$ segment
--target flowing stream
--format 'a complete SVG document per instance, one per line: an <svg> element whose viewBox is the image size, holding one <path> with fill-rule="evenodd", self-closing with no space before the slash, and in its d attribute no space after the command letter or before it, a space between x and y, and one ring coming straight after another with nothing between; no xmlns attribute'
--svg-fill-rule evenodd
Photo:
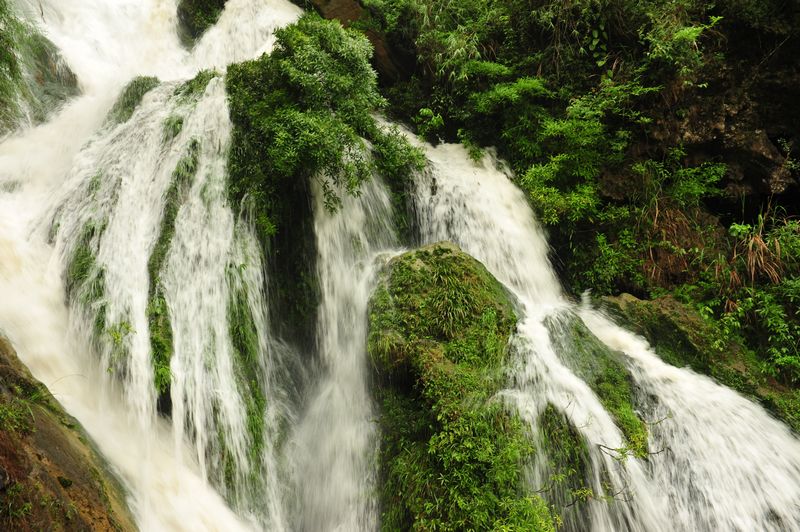
<svg viewBox="0 0 800 532"><path fill-rule="evenodd" d="M265 260L253 230L228 203L224 180L231 129L222 75L214 75L197 91L187 91L184 82L199 72L257 56L272 48L274 30L297 19L301 10L285 0L229 0L218 22L188 51L177 38L176 0L18 0L16 6L57 46L78 80L82 92L40 126L21 128L0 143L0 331L9 337L24 363L82 423L128 491L128 501L141 530L376 530L379 525L377 454L379 437L366 357L367 306L381 263L399 251L387 189L377 177L333 215L324 209L321 190L315 190L314 221L320 294L315 345L302 394L297 392L288 368L300 355L271 335ZM521 313L505 396L536 434L542 413L549 404L568 418L588 445L587 484L598 497L564 515L566 530L626 530L800 530L800 441L760 407L707 378L662 363L647 344L587 305L579 306L565 298L547 256L549 246L524 197L491 156L476 165L459 145L428 146L412 139L424 150L430 164L414 183L414 210L423 243L449 239L480 260L517 298ZM644 460L607 451L624 447L625 438L594 392L569 366L570 324L583 323L603 344L620 352L637 388L637 409L651 421L649 449L665 450ZM129 119L119 123L106 117L120 92L133 77L145 75L160 78ZM169 360L170 394L158 389L164 377L152 369L158 348L151 339L166 318L173 351ZM538 458L528 469L528 483L537 491L551 476L543 441Z"/></svg>

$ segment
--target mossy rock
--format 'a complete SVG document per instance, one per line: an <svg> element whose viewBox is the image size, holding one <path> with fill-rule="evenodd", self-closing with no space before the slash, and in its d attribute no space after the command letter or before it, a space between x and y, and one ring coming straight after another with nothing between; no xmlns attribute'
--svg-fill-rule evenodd
<svg viewBox="0 0 800 532"><path fill-rule="evenodd" d="M368 349L379 383L375 392L382 406L381 421L383 436L380 457L382 477L383 530L553 530L553 519L543 500L523 487L521 467L533 450L522 422L496 397L504 382L503 363L516 319L512 297L480 263L449 243L439 243L406 253L390 261L371 300Z"/></svg>
<svg viewBox="0 0 800 532"><path fill-rule="evenodd" d="M647 301L627 294L615 297L603 297L602 301L605 307L619 322L646 339L661 359L670 364L679 367L688 367L697 372L711 376L720 383L756 400L796 431L800 433L800 390L792 389L765 377L759 369L756 357L737 342L728 338L722 339L713 322L706 321L697 311L669 296Z"/></svg>
<svg viewBox="0 0 800 532"><path fill-rule="evenodd" d="M565 364L593 390L624 435L628 443L624 452L630 452L640 458L646 458L648 454L648 432L646 423L640 418L635 406L635 387L632 377L622 361L621 354L610 349L597 338L576 315L568 312L554 318L549 319L546 324L550 331L554 347L561 356Z"/></svg>
<svg viewBox="0 0 800 532"><path fill-rule="evenodd" d="M0 1L0 52L0 136L12 130L27 118L34 124L44 122L48 116L70 98L80 93L76 76L65 63L57 47L34 27L16 16L6 2Z"/></svg>
<svg viewBox="0 0 800 532"><path fill-rule="evenodd" d="M180 24L179 29L181 38L186 44L190 44L210 27L216 23L224 8L226 0L181 0L177 9L178 19Z"/></svg>
<svg viewBox="0 0 800 532"><path fill-rule="evenodd" d="M108 121L114 124L118 124L123 123L129 120L147 93L159 85L160 81L156 78L151 76L138 76L129 82L123 90L110 111L108 115Z"/></svg>
<svg viewBox="0 0 800 532"><path fill-rule="evenodd" d="M108 470L77 421L66 413L42 384L35 380L17 358L11 344L0 336L0 530L63 530L134 531L136 527L127 507L125 495L119 483Z"/></svg>

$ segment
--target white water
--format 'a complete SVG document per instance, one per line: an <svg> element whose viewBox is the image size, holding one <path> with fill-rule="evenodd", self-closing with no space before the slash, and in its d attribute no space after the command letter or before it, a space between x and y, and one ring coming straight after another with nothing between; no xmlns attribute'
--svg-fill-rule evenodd
<svg viewBox="0 0 800 532"><path fill-rule="evenodd" d="M253 234L230 210L223 191L224 163L230 130L221 78L216 78L199 97L185 101L171 96L177 83L201 70L256 56L272 46L274 29L294 20L300 10L281 0L230 0L217 25L208 31L191 52L179 46L172 0L20 0L61 51L79 80L83 93L43 126L20 131L0 144L0 324L32 371L85 426L125 485L137 523L144 530L371 530L377 528L375 411L369 396L365 355L366 307L380 258L394 247L388 198L380 183L373 183L332 217L317 205L315 215L321 297L313 387L299 414L289 405L281 371L282 349L269 339L263 260ZM800 445L794 435L755 405L706 378L662 364L643 342L589 309L578 310L564 298L547 257L547 243L524 198L489 158L476 168L459 146L424 147L433 167L417 184L419 224L425 242L451 239L480 260L517 295L523 316L514 342L515 363L506 395L535 431L539 415L548 403L565 413L590 445L590 485L596 493L621 492L625 501L590 501L586 515L567 512L567 527L576 530L800 530ZM667 419L651 428L650 449L669 449L645 461L629 458L620 462L597 446L622 447L622 435L591 389L564 364L561 324L576 312L605 344L622 351L643 398L639 406L648 419ZM194 137L200 142L197 176L182 194L175 235L160 277L174 332L175 352L171 362L173 407L172 425L157 416L148 337L148 258L159 233L164 200L175 167ZM259 357L257 385L266 398L265 427L291 427L284 455L275 433L267 431L261 454L252 457L252 437L246 429L246 395L237 381L236 358L226 320L232 292L243 292L257 330ZM93 341L91 328L99 308L64 304L63 269L89 220L105 228L90 242L105 277L105 326L130 325L120 341L127 363L117 361L118 349L108 338ZM128 123L105 126L105 115L122 87L135 75L156 75L166 82L149 93ZM184 117L183 129L176 139L164 141L163 121L173 113ZM541 459L529 473L534 490L546 484L549 471ZM234 480L228 484L220 458L225 447ZM56 245L48 244L50 218L58 221ZM603 470L613 487L604 488Z"/></svg>
<svg viewBox="0 0 800 532"><path fill-rule="evenodd" d="M800 440L760 407L707 378L662 363L643 341L590 309L579 314L598 338L613 349L624 352L635 382L641 389L639 406L648 421L665 420L650 427L650 450L665 450L643 461L630 456L622 460L611 450L624 447L623 436L592 390L569 369L563 349L569 349L568 321L576 318L577 308L564 298L547 257L547 243L524 197L490 156L475 165L460 145L423 146L431 164L428 174L416 183L415 204L423 243L449 239L477 258L518 297L523 316L511 345L515 361L510 370L510 389L504 393L535 433L540 415L549 402L567 416L587 442L591 467L587 485L598 495L614 495L614 501L591 500L584 516L568 508L563 511L567 530L703 530L800 530ZM544 447L530 475L531 488L538 490L550 484ZM656 405L647 405L647 394L656 396ZM610 489L603 485L603 470L611 484Z"/></svg>
<svg viewBox="0 0 800 532"><path fill-rule="evenodd" d="M166 83L149 92L128 123L104 125L106 113L122 87L135 75L155 75L164 80L188 79L202 68L223 69L230 62L255 57L272 46L274 29L295 20L301 10L285 1L230 0L218 24L188 53L176 38L176 0L69 0L25 2L21 5L59 49L79 80L82 94L41 127L22 130L0 144L0 291L4 304L0 314L0 328L12 341L26 365L84 425L129 491L129 504L142 530L241 530L253 527L279 529L285 526L272 435L266 434L261 456L251 456L242 393L235 380L235 360L226 323L230 292L243 292L256 326L260 353L258 385L268 398L264 424L274 426L289 415L275 375L274 351L268 339L262 257L249 228L236 222L224 192L225 162L230 128L222 78L211 80L204 94L189 100L172 97L176 83ZM193 138L201 142L194 184L181 192L182 204L161 278L174 333L172 427L156 414L147 319L149 280L147 261L160 229L164 198L177 163ZM123 332L116 342L109 337L92 338L92 324L101 307L74 302L65 306L62 269L72 255L88 222L101 228L90 242L104 286L105 326ZM174 140L164 140L163 121L172 114L184 117L183 130ZM234 485L225 486L219 450L223 444L233 465ZM47 244L53 217L57 234L55 246ZM234 504L232 510L218 492Z"/></svg>
<svg viewBox="0 0 800 532"><path fill-rule="evenodd" d="M378 525L377 490L377 435L376 416L368 387L368 368L366 356L367 322L367 305L374 286L380 255L386 255L390 247L395 247L390 198L384 186L376 179L364 185L359 198L345 197L341 210L333 215L325 211L323 193L317 188L315 196L315 231L317 242L321 302L318 314L317 342L320 359L316 370L318 382L293 437L298 473L294 476L301 510L296 529L305 531L334 530L344 532L358 530L376 530Z"/></svg>

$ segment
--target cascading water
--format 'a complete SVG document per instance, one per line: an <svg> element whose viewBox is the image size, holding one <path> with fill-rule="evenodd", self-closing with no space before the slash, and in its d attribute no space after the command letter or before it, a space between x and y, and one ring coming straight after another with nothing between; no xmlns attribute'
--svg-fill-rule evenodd
<svg viewBox="0 0 800 532"><path fill-rule="evenodd" d="M800 441L760 407L702 376L664 364L649 349L646 343L591 309L579 310L564 298L547 258L547 244L524 197L489 155L479 164L472 163L462 146L443 144L436 147L424 146L430 164L428 173L416 183L415 204L422 241L451 240L477 258L518 297L524 314L512 345L516 360L510 369L510 389L504 393L536 434L540 415L549 403L567 416L588 444L590 469L587 480L594 493L621 500L591 500L585 516L565 511L565 528L575 530L800 530ZM580 316L603 343L626 354L625 361L640 392L639 408L651 419L649 445L655 452L645 460L608 451L624 449L624 437L593 391L569 367L569 322ZM541 449L530 479L533 489L542 489L549 483L545 449Z"/></svg>
<svg viewBox="0 0 800 532"><path fill-rule="evenodd" d="M668 496L670 514L688 530L743 530L785 531L800 529L800 443L786 426L767 415L762 408L706 377L665 364L652 351L644 340L622 329L597 311L584 307L579 314L587 325L606 345L627 355L634 379L650 399L648 414L651 418L667 420L650 426L653 447L668 450L662 458L651 459L650 472L658 490Z"/></svg>
<svg viewBox="0 0 800 532"><path fill-rule="evenodd" d="M373 288L378 267L377 258L396 245L390 198L384 186L376 179L364 185L358 198L346 197L340 211L335 214L326 213L321 189L315 195L315 232L317 240L321 303L319 308L317 337L319 356L317 384L294 436L295 458L298 470L295 479L301 510L297 529L310 531L323 530L375 530L378 524L376 493L377 453L377 431L374 408L368 387L368 369L366 357L367 305Z"/></svg>
<svg viewBox="0 0 800 532"><path fill-rule="evenodd" d="M294 20L301 11L289 3L231 0L217 26L206 34L190 54L180 46L176 33L175 2L156 0L115 5L92 0L44 3L31 10L79 78L83 93L46 124L20 133L0 145L1 178L4 182L3 263L10 265L1 278L4 297L21 303L5 308L0 324L30 368L83 423L130 491L129 501L142 530L235 530L253 527L275 529L286 527L272 430L291 416L280 382L278 352L268 334L262 255L248 225L238 222L226 200L225 167L230 131L224 84L218 75L194 92L173 81L151 89L130 118L105 118L114 96L132 75L156 75L163 79L189 78L202 68L223 68L232 61L251 58L271 47L273 30ZM149 337L155 317L167 316L174 352L169 360L171 393L172 427L156 414L156 386L163 378L150 361L156 354ZM64 308L59 263L64 264L71 309ZM44 243L55 236L56 254ZM255 358L244 371L242 356ZM31 312L20 309L26 295ZM234 513L216 491L224 494Z"/></svg>
<svg viewBox="0 0 800 532"><path fill-rule="evenodd" d="M21 358L89 432L129 491L129 502L142 530L375 530L378 526L376 459L378 437L365 354L367 305L381 259L396 247L389 196L379 180L364 185L359 198L347 197L339 213L327 213L316 190L315 228L320 296L316 352L306 399L297 406L286 366L294 353L270 336L264 261L255 233L227 203L225 165L231 130L222 77L211 73L191 88L182 82L204 69L224 70L229 63L251 58L272 48L274 30L294 20L301 10L282 0L229 0L220 18L189 51L177 38L175 0L18 0L19 8L53 41L78 80L82 93L40 127L21 129L0 145L0 330L14 342ZM488 158L477 167L460 146L423 146L431 165L414 186L419 230L424 241L452 240L478 259L517 296L523 314L514 343L509 388L504 395L537 435L542 413L550 404L567 417L588 445L587 485L596 496L581 511L564 509L565 527L572 530L800 530L800 444L794 435L754 404L706 378L662 363L645 343L590 308L578 308L564 297L547 258L548 245L522 194ZM577 319L610 348L620 351L638 389L638 408L649 421L649 449L661 451L645 460L624 454L625 437L598 397L570 363L570 329ZM106 119L116 95L134 76L160 77L129 118ZM539 457L528 469L531 488L541 489L553 474L547 460L547 442L540 442ZM167 331L172 356L159 361L157 333ZM171 412L171 422L158 414L159 409Z"/></svg>

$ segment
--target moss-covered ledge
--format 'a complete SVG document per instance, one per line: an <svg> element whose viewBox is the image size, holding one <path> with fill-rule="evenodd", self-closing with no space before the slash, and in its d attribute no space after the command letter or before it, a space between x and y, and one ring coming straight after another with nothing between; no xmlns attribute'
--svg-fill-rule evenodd
<svg viewBox="0 0 800 532"><path fill-rule="evenodd" d="M522 487L521 466L532 451L522 423L496 396L504 381L502 367L509 339L517 320L509 293L480 263L449 243L439 243L403 254L388 263L370 303L368 350L377 376L376 394L381 406L382 437L380 456L382 479L382 530L554 530L553 518L542 499Z"/></svg>
<svg viewBox="0 0 800 532"><path fill-rule="evenodd" d="M106 470L103 460L93 448L76 420L67 415L43 385L34 379L18 359L10 343L0 335L0 530L61 530L134 531L136 527L127 509L125 496L115 478Z"/></svg>
<svg viewBox="0 0 800 532"><path fill-rule="evenodd" d="M637 412L635 384L629 372L624 365L621 354L610 349L597 338L576 315L569 311L555 318L547 319L546 325L550 331L554 348L560 353L565 364L593 390L624 435L627 445L622 449L616 450L623 455L630 453L639 458L644 459L648 457L648 432L647 425Z"/></svg>
<svg viewBox="0 0 800 532"><path fill-rule="evenodd" d="M177 12L179 23L179 34L184 43L188 45L203 34L205 31L216 23L224 8L226 0L181 0L178 5Z"/></svg>
<svg viewBox="0 0 800 532"><path fill-rule="evenodd" d="M758 401L767 409L800 434L800 390L790 388L766 376L760 371L758 357L731 338L721 336L713 323L706 320L694 309L670 296L666 296L651 300L641 300L629 294L623 294L616 297L605 297L601 300L604 307L626 327L647 339L656 352L665 362L680 367L689 367L699 373L709 375L722 384Z"/></svg>

